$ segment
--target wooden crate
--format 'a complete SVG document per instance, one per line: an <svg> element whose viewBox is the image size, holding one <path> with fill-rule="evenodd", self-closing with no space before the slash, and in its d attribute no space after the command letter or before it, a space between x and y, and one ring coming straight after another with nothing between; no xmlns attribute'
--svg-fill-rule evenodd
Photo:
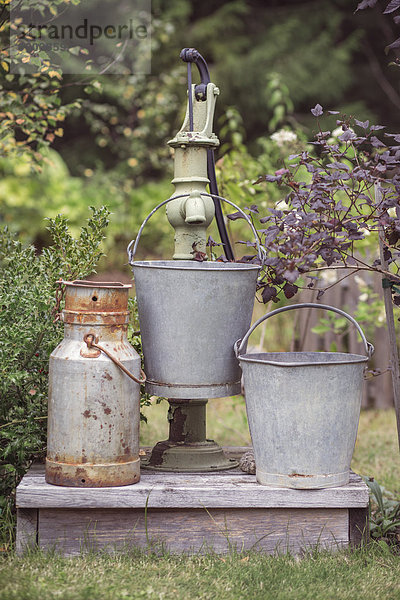
<svg viewBox="0 0 400 600"><path fill-rule="evenodd" d="M247 475L237 469L213 474L183 474L154 472L142 470L141 480L138 484L115 488L69 488L50 485L44 481L44 465L34 465L17 488L17 552L22 553L27 546L36 545L44 549L54 549L66 555L75 555L81 552L102 549L112 551L134 547L153 550L166 549L175 553L205 552L209 550L224 554L232 549L259 550L267 553L282 552L300 553L316 547L334 549L346 546L361 544L366 535L368 514L368 488L357 474L352 474L349 485L321 490L300 490L266 487L258 484L254 475ZM239 457L244 448L226 448L226 453L233 457Z"/></svg>

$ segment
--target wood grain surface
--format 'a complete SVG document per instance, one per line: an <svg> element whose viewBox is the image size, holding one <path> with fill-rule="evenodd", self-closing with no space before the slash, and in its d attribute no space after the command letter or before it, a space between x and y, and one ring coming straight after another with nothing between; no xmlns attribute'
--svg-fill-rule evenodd
<svg viewBox="0 0 400 600"><path fill-rule="evenodd" d="M314 490L300 490L262 486L258 484L254 475L245 474L238 469L211 474L184 474L148 471L142 470L140 482L133 485L110 488L70 488L46 484L44 477L44 468L36 465L23 479L17 489L17 508L24 508L144 508L147 502L149 508L232 508L365 508L368 503L368 488L358 475L352 473L349 484L339 487Z"/></svg>
<svg viewBox="0 0 400 600"><path fill-rule="evenodd" d="M351 473L349 484L340 487L315 490L300 490L262 486L258 484L254 475L248 475L237 469L215 473L173 473L142 470L140 482L134 485L109 488L72 488L50 485L45 482L43 465L35 464L17 487L17 552L21 554L27 546L37 543L44 549L56 549L67 555L103 548L109 551L131 547L156 550L165 548L174 553L204 552L211 548L218 553L225 553L233 549L259 549L266 553L287 552L299 553L315 547L335 549L345 545L359 545L364 540L369 495L367 487L358 475ZM229 457L239 458L247 448L233 447L224 450Z"/></svg>
<svg viewBox="0 0 400 600"><path fill-rule="evenodd" d="M210 550L219 553L225 553L231 550L257 549L267 553L288 552L298 553L314 547L336 549L348 544L349 519L347 510L343 509L184 509L149 509L145 518L144 511L137 509L41 509L39 513L39 546L44 549L57 550L67 555L104 549L110 552L131 547L137 547L154 551L165 549L174 553L206 552Z"/></svg>

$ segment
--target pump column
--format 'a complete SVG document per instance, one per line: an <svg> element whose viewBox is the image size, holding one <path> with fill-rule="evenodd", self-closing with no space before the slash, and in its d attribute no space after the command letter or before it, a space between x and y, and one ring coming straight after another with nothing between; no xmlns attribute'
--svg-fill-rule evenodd
<svg viewBox="0 0 400 600"><path fill-rule="evenodd" d="M207 399L184 399L168 398L170 406L168 413L169 429L169 440L158 442L153 449L149 461L142 465L148 469L183 472L213 472L237 466L237 461L227 458L218 444L212 440L206 439L206 411Z"/></svg>

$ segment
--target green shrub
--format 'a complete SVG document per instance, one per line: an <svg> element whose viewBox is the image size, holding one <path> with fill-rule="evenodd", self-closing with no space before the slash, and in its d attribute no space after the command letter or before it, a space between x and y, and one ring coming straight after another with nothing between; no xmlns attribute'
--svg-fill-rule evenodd
<svg viewBox="0 0 400 600"><path fill-rule="evenodd" d="M10 538L10 526L15 487L33 459L44 454L46 439L46 428L48 369L49 355L63 337L63 329L58 319L58 313L62 304L63 292L58 280L84 278L93 273L102 253L101 245L108 222L109 211L103 207L98 209L92 209L92 215L77 238L73 238L69 230L66 218L59 215L48 221L48 228L53 244L38 255L34 247L22 245L6 227L0 229L0 401L0 515L3 540Z"/></svg>

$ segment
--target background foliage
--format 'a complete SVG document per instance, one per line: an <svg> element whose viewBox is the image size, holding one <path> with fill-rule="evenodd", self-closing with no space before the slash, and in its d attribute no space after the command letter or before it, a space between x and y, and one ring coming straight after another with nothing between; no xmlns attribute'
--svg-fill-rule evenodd
<svg viewBox="0 0 400 600"><path fill-rule="evenodd" d="M390 15L381 14L386 3L377 3L374 8L353 14L358 2L334 0L328 3L306 0L248 0L191 2L187 0L152 0L153 47L151 76L108 76L94 77L63 75L59 72L14 75L10 73L7 14L8 0L2 0L0 88L2 129L0 136L0 219L39 247L50 243L42 217L54 215L61 210L68 216L72 227L78 227L89 205L101 206L106 201L113 213L108 243L109 256L106 265L120 267L125 261L125 248L149 209L171 192L172 160L166 142L179 128L183 118L186 88L185 66L178 58L180 47L196 46L209 62L212 78L220 87L222 92L217 104L217 130L223 142L217 159L233 150L234 156L224 159L224 172L227 162L234 168L240 163L244 181L269 171L264 159L268 158L273 167L283 166L281 155L271 152L270 134L283 128L296 131L298 137L311 139L314 126L309 109L318 100L321 104L372 122L383 122L394 131L399 124L400 93L397 69L389 66L383 48L396 38L395 25ZM154 217L152 230L143 239L143 251L164 256L169 248L170 229L161 213ZM43 0L43 4L61 11L66 0ZM249 186L242 184L242 197L253 192ZM221 191L231 193L233 184Z"/></svg>
<svg viewBox="0 0 400 600"><path fill-rule="evenodd" d="M8 525L4 517L11 514L15 487L33 458L44 455L46 444L47 415L48 365L50 353L63 338L63 329L58 318L62 304L63 292L57 280L85 278L93 272L101 254L100 247L108 221L108 209L93 209L92 216L81 230L78 238L72 238L65 217L58 216L48 221L48 229L53 244L38 255L33 246L24 246L5 228L0 230L0 391L0 513L4 527Z"/></svg>

